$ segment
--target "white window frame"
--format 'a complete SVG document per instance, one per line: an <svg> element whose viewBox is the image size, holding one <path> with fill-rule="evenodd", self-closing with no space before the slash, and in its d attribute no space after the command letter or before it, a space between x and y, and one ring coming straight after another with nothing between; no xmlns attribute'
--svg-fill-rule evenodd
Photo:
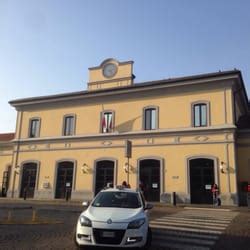
<svg viewBox="0 0 250 250"><path fill-rule="evenodd" d="M210 126L210 102L208 101L196 101L191 104L191 114L192 112L191 119L192 123L191 124L192 127L198 128L202 127L206 127ZM201 125L201 123L198 127L195 123L195 106L199 106L197 105L205 105L206 107L206 125Z"/></svg>
<svg viewBox="0 0 250 250"><path fill-rule="evenodd" d="M30 117L29 123L28 138L35 138L40 137L40 132L41 122L41 118L39 117L32 117L31 119ZM34 134L33 136L32 129L32 123L35 121L37 121L37 126Z"/></svg>
<svg viewBox="0 0 250 250"><path fill-rule="evenodd" d="M144 107L143 110L143 119L142 123L143 121L142 128L143 130L155 130L159 128L159 107L157 106L146 106L148 107ZM151 125L150 123L151 128L148 128L146 129L146 114L147 110L155 110L155 128L152 128L152 119L151 121Z"/></svg>
<svg viewBox="0 0 250 250"><path fill-rule="evenodd" d="M115 124L115 112L112 110L104 110L106 111L102 111L100 117L100 132L104 134L106 133L110 133L114 132ZM105 114L111 114L112 120L111 118L111 122L105 118ZM103 127L104 122L106 128ZM107 124L108 123L110 124ZM105 129L107 130L104 130Z"/></svg>
<svg viewBox="0 0 250 250"><path fill-rule="evenodd" d="M65 136L71 136L75 135L76 121L76 115L74 114L66 114L68 115L64 115L63 120L63 124L62 135ZM66 131L66 122L67 118L71 118L72 117L73 119L71 129L69 132L70 133L65 133L69 130Z"/></svg>

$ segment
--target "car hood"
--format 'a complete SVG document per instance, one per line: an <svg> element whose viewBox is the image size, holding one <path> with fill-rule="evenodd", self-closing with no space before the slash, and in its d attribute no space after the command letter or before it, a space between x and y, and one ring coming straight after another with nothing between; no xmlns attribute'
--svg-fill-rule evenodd
<svg viewBox="0 0 250 250"><path fill-rule="evenodd" d="M113 207L115 208L98 207L94 207L90 206L83 214L83 215L88 217L90 220L94 221L105 222L109 219L110 219L114 222L129 222L134 219L136 219L139 214L142 213L142 218L143 216L143 208L130 209L126 208L121 208Z"/></svg>

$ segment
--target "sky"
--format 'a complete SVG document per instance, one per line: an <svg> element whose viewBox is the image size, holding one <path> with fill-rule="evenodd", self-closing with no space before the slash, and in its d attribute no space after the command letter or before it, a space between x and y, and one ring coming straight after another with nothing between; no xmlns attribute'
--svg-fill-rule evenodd
<svg viewBox="0 0 250 250"><path fill-rule="evenodd" d="M221 70L230 70L236 68L242 71L244 82L250 98L250 0L244 0L112 0L0 0L0 112L1 116L0 127L0 133L15 132L16 110L7 103L11 100L22 98L55 94L86 90L88 79L88 67L99 66L106 58L114 58L120 61L134 60L134 66L135 82L140 82L214 72Z"/></svg>

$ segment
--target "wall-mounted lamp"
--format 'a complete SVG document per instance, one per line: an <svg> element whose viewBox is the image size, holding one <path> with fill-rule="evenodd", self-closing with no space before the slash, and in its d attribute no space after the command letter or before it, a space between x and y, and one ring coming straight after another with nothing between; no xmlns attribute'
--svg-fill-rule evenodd
<svg viewBox="0 0 250 250"><path fill-rule="evenodd" d="M125 172L125 173L129 173L130 168L128 163L125 163L124 167L123 168Z"/></svg>
<svg viewBox="0 0 250 250"><path fill-rule="evenodd" d="M220 165L220 169L221 173L226 173L228 170L228 168L225 162L221 161Z"/></svg>
<svg viewBox="0 0 250 250"><path fill-rule="evenodd" d="M81 166L81 169L82 173L88 173L90 170L89 166L85 163Z"/></svg>
<svg viewBox="0 0 250 250"><path fill-rule="evenodd" d="M21 166L17 165L15 167L15 173L18 174L20 173L20 167Z"/></svg>

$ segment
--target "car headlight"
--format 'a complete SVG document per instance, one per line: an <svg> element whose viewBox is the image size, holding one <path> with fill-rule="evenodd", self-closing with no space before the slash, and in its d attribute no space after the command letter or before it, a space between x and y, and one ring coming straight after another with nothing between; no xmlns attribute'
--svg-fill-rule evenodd
<svg viewBox="0 0 250 250"><path fill-rule="evenodd" d="M142 219L137 219L133 221L131 221L128 225L128 229L136 229L141 227L145 222L145 218L140 218Z"/></svg>
<svg viewBox="0 0 250 250"><path fill-rule="evenodd" d="M80 221L81 226L91 227L92 225L92 224L91 220L86 217L82 215L81 215L79 219Z"/></svg>

